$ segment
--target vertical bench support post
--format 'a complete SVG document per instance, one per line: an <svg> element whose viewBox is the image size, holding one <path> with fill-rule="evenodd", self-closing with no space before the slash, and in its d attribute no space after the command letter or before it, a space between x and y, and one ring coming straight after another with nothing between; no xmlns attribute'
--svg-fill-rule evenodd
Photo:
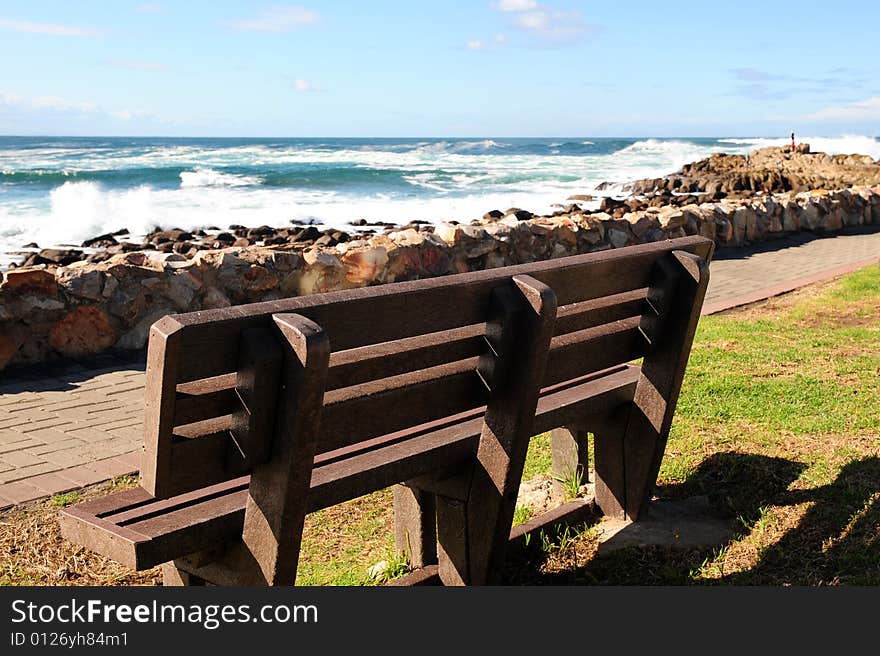
<svg viewBox="0 0 880 656"><path fill-rule="evenodd" d="M267 585L294 585L314 458L317 443L330 351L329 339L321 327L303 316L294 314L277 314L272 317L283 339L285 352L277 419L270 460L256 467L251 477L242 538L245 547L253 557Z"/></svg>
<svg viewBox="0 0 880 656"><path fill-rule="evenodd" d="M662 336L644 359L623 439L623 452L625 487L625 510L628 518L636 521L642 511L656 481L666 444L698 321L709 278L708 262L697 256L683 251L672 251L662 266L672 270L676 283L659 330Z"/></svg>
<svg viewBox="0 0 880 656"><path fill-rule="evenodd" d="M491 379L491 391L466 500L462 501L438 496L438 533L440 548L439 574L444 584L493 585L500 580L518 492L555 321L557 305L556 295L551 288L529 276L513 276L513 294L500 293L496 297L504 316L501 326L500 351L494 363Z"/></svg>

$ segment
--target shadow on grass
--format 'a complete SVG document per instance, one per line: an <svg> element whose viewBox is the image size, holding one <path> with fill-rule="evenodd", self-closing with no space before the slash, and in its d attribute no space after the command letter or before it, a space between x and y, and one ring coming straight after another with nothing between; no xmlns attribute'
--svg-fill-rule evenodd
<svg viewBox="0 0 880 656"><path fill-rule="evenodd" d="M813 502L795 528L789 530L763 551L758 563L750 569L725 577L725 582L744 585L818 585L829 584L880 585L880 458L873 456L848 463L832 483L812 490L791 492L786 494L779 505Z"/></svg>
<svg viewBox="0 0 880 656"><path fill-rule="evenodd" d="M571 540L569 536L559 534L532 541L528 548L510 555L508 559L507 583L514 585L567 585L590 584L615 585L681 585L694 583L693 573L728 545L730 541L687 549L658 546L631 547L606 551L594 539ZM741 529L755 521L766 505L777 503L803 471L806 465L780 458L730 452L715 454L704 461L684 483L662 487L659 491L661 497L674 498L707 497L712 519L740 520ZM600 521L597 516L578 529L587 529Z"/></svg>

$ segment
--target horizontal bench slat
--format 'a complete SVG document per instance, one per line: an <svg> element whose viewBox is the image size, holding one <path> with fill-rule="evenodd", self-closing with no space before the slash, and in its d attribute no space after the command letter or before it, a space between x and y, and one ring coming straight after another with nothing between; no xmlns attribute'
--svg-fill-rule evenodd
<svg viewBox="0 0 880 656"><path fill-rule="evenodd" d="M636 290L563 306L558 308L554 334L556 336L574 332L598 326L641 314L646 309L647 287Z"/></svg>
<svg viewBox="0 0 880 656"><path fill-rule="evenodd" d="M473 358L395 377L326 393L322 414L318 451L323 452L462 412L486 404L488 391L476 372L477 359Z"/></svg>
<svg viewBox="0 0 880 656"><path fill-rule="evenodd" d="M648 344L639 329L640 317L633 317L608 324L552 338L543 387L579 377L591 369L598 371L629 362L644 355Z"/></svg>
<svg viewBox="0 0 880 656"><path fill-rule="evenodd" d="M175 400L175 407L174 422L176 426L191 424L212 419L219 416L231 415L243 405L234 389L222 389L215 392L195 396L178 394Z"/></svg>
<svg viewBox="0 0 880 656"><path fill-rule="evenodd" d="M62 510L62 534L133 568L145 569L191 553L206 550L241 535L248 477L240 478L173 498L155 501L142 489L125 491ZM479 415L403 441L389 444L348 457L338 457L328 454L324 466L317 457L307 506L310 512L383 488L398 481L416 477L436 469L439 465L456 463L474 455L483 417ZM594 374L548 389L539 401L536 429L542 431L561 424L570 416L584 416L583 404L587 404L591 412L600 412L631 397L639 372L637 367L622 367L604 374ZM126 524L122 527L114 523L114 508L119 508L115 517Z"/></svg>
<svg viewBox="0 0 880 656"><path fill-rule="evenodd" d="M561 306L643 288L649 284L654 263L673 249L684 250L706 257L712 243L699 236L565 258L565 262L552 260L418 281L397 283L392 287L369 287L178 315L173 318L180 326L180 383L231 372L236 367L239 336L244 329L270 326L272 313L293 313L304 315L327 329L332 349L338 351L486 322L491 289L508 282L513 275L529 275L552 287Z"/></svg>
<svg viewBox="0 0 880 656"><path fill-rule="evenodd" d="M446 331L431 333L424 335L336 352L331 355L327 389L332 390L435 366L480 355L487 348L484 339L485 323Z"/></svg>

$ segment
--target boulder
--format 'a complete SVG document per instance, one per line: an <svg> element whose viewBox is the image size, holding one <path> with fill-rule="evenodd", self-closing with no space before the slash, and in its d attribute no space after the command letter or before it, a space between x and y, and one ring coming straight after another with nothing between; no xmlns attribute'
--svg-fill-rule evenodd
<svg viewBox="0 0 880 656"><path fill-rule="evenodd" d="M169 278L166 296L172 301L179 311L190 311L198 309L193 304L197 294L203 284L201 280L190 271L183 271L174 272Z"/></svg>
<svg viewBox="0 0 880 656"><path fill-rule="evenodd" d="M19 346L9 333L4 329L0 331L0 371L2 371L15 357L18 351Z"/></svg>
<svg viewBox="0 0 880 656"><path fill-rule="evenodd" d="M44 268L20 268L7 270L4 275L0 290L10 292L45 295L54 297L57 293L58 287L54 273Z"/></svg>
<svg viewBox="0 0 880 656"><path fill-rule="evenodd" d="M69 295L76 298L98 301L102 299L103 283L104 275L101 271L85 266L72 266L59 269L56 273L57 282L64 290Z"/></svg>
<svg viewBox="0 0 880 656"><path fill-rule="evenodd" d="M48 340L50 347L63 356L74 357L81 357L98 353L107 349L114 345L117 340L117 334L106 313L99 307L91 305L75 308L51 327Z"/></svg>
<svg viewBox="0 0 880 656"><path fill-rule="evenodd" d="M383 282L385 268L389 261L388 250L382 246L370 246L370 247L350 250L341 256L341 262L347 268L346 279L355 286L362 286Z"/></svg>
<svg viewBox="0 0 880 656"><path fill-rule="evenodd" d="M150 328L157 321L168 314L172 314L176 311L161 307L157 307L150 310L127 332L123 334L115 344L116 348L132 350L138 350L144 348L147 344Z"/></svg>
<svg viewBox="0 0 880 656"><path fill-rule="evenodd" d="M43 249L36 253L30 254L24 261L23 266L34 266L44 264L65 266L83 259L83 251L72 249Z"/></svg>

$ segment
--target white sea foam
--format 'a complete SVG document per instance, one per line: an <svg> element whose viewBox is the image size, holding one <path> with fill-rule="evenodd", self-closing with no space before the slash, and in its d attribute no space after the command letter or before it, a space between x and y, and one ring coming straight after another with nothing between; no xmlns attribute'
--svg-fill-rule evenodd
<svg viewBox="0 0 880 656"><path fill-rule="evenodd" d="M795 138L797 143L809 143L813 152L824 152L830 154L855 154L868 155L876 159L880 159L880 142L873 137L861 135L844 135L836 137L810 136L801 136L796 134ZM721 143L740 146L743 151L753 150L770 146L785 146L790 144L790 138L726 138L717 140Z"/></svg>
<svg viewBox="0 0 880 656"><path fill-rule="evenodd" d="M181 187L194 187L227 186L233 187L258 185L262 183L262 179L256 176L249 176L224 173L208 168L197 167L192 171L184 171L180 173L181 183Z"/></svg>
<svg viewBox="0 0 880 656"><path fill-rule="evenodd" d="M223 148L184 145L100 150L75 164L66 159L70 151L47 148L36 153L10 150L0 151L0 169L13 173L20 170L73 171L77 170L181 167L180 185L166 190L142 186L125 190L104 187L93 181L68 181L39 199L0 203L0 250L12 250L32 240L44 247L62 244L75 244L99 234L127 228L135 238L156 226L190 229L215 225L286 225L290 219L315 220L320 224L343 228L360 219L405 223L415 219L437 222L444 220L471 221L490 209L517 206L537 212L548 212L572 194L594 193L599 182L612 182L614 186L599 194L622 193L622 185L635 179L658 177L716 152L744 153L766 145L785 145L786 139L732 138L710 142L646 139L606 155L561 155L487 154L485 150L505 145L489 140L356 145L341 150L330 144L300 144L283 147L258 144ZM345 192L343 188L262 187L260 177L223 173L221 167L273 165L286 163L383 171L401 171L410 191ZM870 137L846 136L833 138L797 137L819 151L864 153L880 158L880 143Z"/></svg>

